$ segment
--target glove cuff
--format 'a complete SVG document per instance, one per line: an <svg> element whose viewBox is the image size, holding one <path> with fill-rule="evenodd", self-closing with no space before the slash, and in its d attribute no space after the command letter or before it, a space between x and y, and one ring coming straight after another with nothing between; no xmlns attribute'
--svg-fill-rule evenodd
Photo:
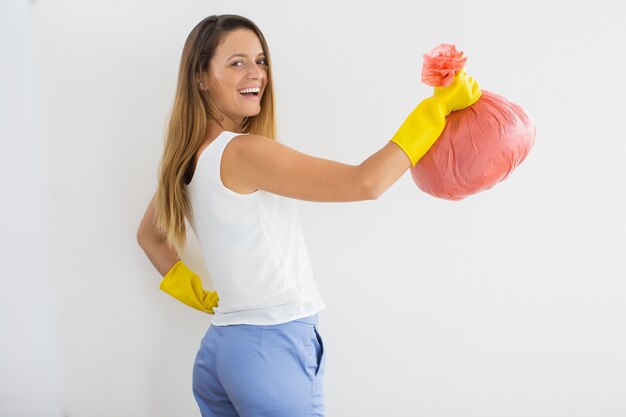
<svg viewBox="0 0 626 417"><path fill-rule="evenodd" d="M185 274L185 276L189 276L189 274L194 274L185 265L182 260L177 261L163 278L158 288L170 294L176 285L176 279L174 278L176 275Z"/></svg>
<svg viewBox="0 0 626 417"><path fill-rule="evenodd" d="M410 160L413 167L424 156L440 135L445 127L446 117L450 112L443 102L433 97L429 97L421 102L407 118L390 141L395 143L406 153Z"/></svg>

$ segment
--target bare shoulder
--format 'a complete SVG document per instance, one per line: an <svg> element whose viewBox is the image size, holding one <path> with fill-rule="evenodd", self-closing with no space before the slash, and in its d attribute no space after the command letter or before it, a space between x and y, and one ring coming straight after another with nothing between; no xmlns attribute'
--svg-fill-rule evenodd
<svg viewBox="0 0 626 417"><path fill-rule="evenodd" d="M245 166L247 156L251 155L257 155L259 151L257 147L261 147L268 142L273 142L273 140L262 136L256 135L242 134L232 138L226 146L222 155L220 174L222 182L226 187L240 194L248 194L256 191L258 188L246 181L245 171L241 168Z"/></svg>
<svg viewBox="0 0 626 417"><path fill-rule="evenodd" d="M295 158L298 152L270 138L261 135L245 134L233 137L226 147L224 151L223 161L226 163L237 164L239 172L249 166L259 168L259 165L264 166L268 163L276 163L279 159L288 160Z"/></svg>
<svg viewBox="0 0 626 417"><path fill-rule="evenodd" d="M278 144L278 142L274 140L260 135L246 134L243 134L233 137L227 146L227 149L231 147L231 153L238 153L242 152L247 153L255 153L269 146L270 147L275 144Z"/></svg>
<svg viewBox="0 0 626 417"><path fill-rule="evenodd" d="M281 168L288 171L297 169L298 164L303 164L305 159L311 161L315 158L300 152L273 139L261 135L245 134L233 138L227 146L231 148L228 153L232 160L238 164L238 168L242 173L247 171L248 177L255 177L262 173L267 173L270 167Z"/></svg>

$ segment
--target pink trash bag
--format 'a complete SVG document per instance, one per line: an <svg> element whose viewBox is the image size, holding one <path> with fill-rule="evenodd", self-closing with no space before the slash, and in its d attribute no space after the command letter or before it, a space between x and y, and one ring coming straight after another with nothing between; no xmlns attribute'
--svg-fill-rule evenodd
<svg viewBox="0 0 626 417"><path fill-rule="evenodd" d="M475 104L462 110L452 112L446 119L446 126L436 142L414 167L410 168L413 180L421 190L435 197L451 200L460 200L468 196L490 188L507 177L525 158L535 142L535 128L533 119L523 108L503 97L485 90L481 86L482 95ZM452 45L442 44L423 56L422 81L431 86L447 86L452 82L455 72L462 69L467 58Z"/></svg>

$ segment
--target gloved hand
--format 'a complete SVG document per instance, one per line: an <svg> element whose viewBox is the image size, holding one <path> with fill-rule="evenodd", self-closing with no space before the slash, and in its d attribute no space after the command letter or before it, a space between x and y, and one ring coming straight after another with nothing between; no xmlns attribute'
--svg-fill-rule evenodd
<svg viewBox="0 0 626 417"><path fill-rule="evenodd" d="M213 308L217 306L219 298L217 292L213 291L205 291L202 287L202 283L200 277L192 271L181 260L176 263L164 277L160 285L160 289L187 305L196 309L210 314L214 314Z"/></svg>
<svg viewBox="0 0 626 417"><path fill-rule="evenodd" d="M481 95L481 91L476 81L469 77L464 68L456 74L452 83L445 87L435 87L433 95L423 100L406 119L390 141L400 146L410 159L413 167L419 160L430 148L436 141L444 129L447 115L454 111L468 107L478 101Z"/></svg>

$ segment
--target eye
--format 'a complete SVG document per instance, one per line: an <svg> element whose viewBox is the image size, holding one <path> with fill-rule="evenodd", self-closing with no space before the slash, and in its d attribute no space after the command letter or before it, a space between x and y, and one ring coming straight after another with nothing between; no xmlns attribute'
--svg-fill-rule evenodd
<svg viewBox="0 0 626 417"><path fill-rule="evenodd" d="M231 65L232 66L239 67L241 66L235 65L239 63L243 64L243 62L239 60L238 61L234 61ZM262 62L261 66L262 65L267 65L267 62L265 58L263 58L256 62Z"/></svg>

